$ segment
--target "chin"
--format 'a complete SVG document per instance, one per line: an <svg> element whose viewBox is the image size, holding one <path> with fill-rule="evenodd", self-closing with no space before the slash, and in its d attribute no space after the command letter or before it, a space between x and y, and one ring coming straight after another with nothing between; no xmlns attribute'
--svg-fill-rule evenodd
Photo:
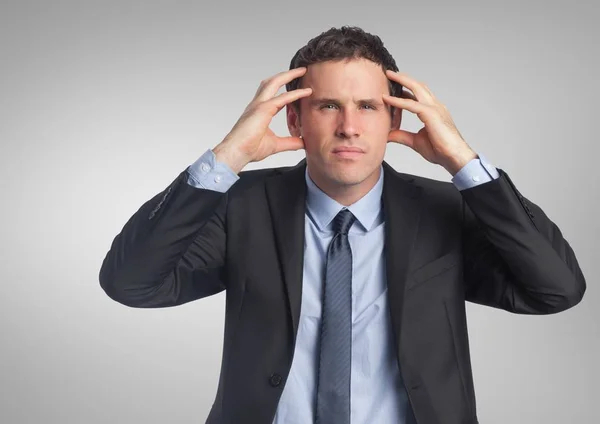
<svg viewBox="0 0 600 424"><path fill-rule="evenodd" d="M328 169L325 173L328 179L335 182L340 185L356 185L361 183L367 179L372 173L372 170L367 170L363 167L359 166L345 169L338 167L332 167Z"/></svg>
<svg viewBox="0 0 600 424"><path fill-rule="evenodd" d="M350 186L360 184L370 177L379 165L374 168L374 164L369 161L363 160L323 160L323 158L315 158L315 160L307 156L309 167L316 171L317 175L322 176L318 179L329 181L329 184L334 184L340 186ZM368 159L366 157L362 159Z"/></svg>

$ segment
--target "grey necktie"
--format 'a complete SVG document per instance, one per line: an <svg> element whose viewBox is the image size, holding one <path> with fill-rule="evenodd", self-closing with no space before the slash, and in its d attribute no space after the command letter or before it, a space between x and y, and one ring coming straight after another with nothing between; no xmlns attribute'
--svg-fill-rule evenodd
<svg viewBox="0 0 600 424"><path fill-rule="evenodd" d="M320 340L320 350L317 392L316 424L350 424L350 378L351 374L352 306L351 282L352 274L352 255L347 233L356 219L349 210L343 208L333 220L334 236L329 246L327 254L326 270Z"/></svg>

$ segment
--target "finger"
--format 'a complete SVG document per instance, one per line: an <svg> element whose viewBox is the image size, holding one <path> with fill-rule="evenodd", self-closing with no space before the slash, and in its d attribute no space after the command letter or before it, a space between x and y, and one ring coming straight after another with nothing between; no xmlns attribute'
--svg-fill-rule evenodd
<svg viewBox="0 0 600 424"><path fill-rule="evenodd" d="M305 147L303 139L296 137L291 136L287 137L277 137L276 148L276 153L287 151L297 150L304 149Z"/></svg>
<svg viewBox="0 0 600 424"><path fill-rule="evenodd" d="M426 112L429 106L418 101L411 99L407 99L383 94L382 99L387 103L397 108L404 109L408 110L418 115Z"/></svg>
<svg viewBox="0 0 600 424"><path fill-rule="evenodd" d="M411 99L415 101L418 101L416 97L411 93L409 91L403 90L402 91L399 97L402 98L406 98Z"/></svg>
<svg viewBox="0 0 600 424"><path fill-rule="evenodd" d="M306 97L312 94L312 88L304 88L302 89L298 89L287 92L282 93L266 102L265 103L275 108L274 114L280 111L284 106L297 100L303 97Z"/></svg>
<svg viewBox="0 0 600 424"><path fill-rule="evenodd" d="M408 91L404 90L402 90L400 94L397 96L391 96L394 97L410 99L415 101L419 101L418 100L413 94Z"/></svg>
<svg viewBox="0 0 600 424"><path fill-rule="evenodd" d="M405 145L413 148L414 139L417 134L410 132L398 129L399 130L393 130L389 132L388 137L388 142L393 142Z"/></svg>
<svg viewBox="0 0 600 424"><path fill-rule="evenodd" d="M411 77L404 73L395 72L390 70L386 70L386 76L390 79L397 82L403 86L411 90L415 95L417 100L424 103L431 104L435 102L435 98L429 89L423 84Z"/></svg>
<svg viewBox="0 0 600 424"><path fill-rule="evenodd" d="M269 100L278 92L281 87L296 78L303 76L307 72L307 67L299 67L287 71L281 72L267 79L262 81L255 96L255 100L262 102Z"/></svg>

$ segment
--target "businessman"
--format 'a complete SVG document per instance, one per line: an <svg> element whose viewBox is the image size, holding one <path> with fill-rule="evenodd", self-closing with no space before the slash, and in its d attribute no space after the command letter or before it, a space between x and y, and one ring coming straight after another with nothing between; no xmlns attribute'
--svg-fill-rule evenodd
<svg viewBox="0 0 600 424"><path fill-rule="evenodd" d="M478 424L465 311L465 300L519 314L554 314L572 307L581 301L587 285L572 249L559 229L535 203L520 194L508 175L471 149L455 126L448 110L425 84L400 71L379 38L356 27L332 28L311 40L294 55L289 69L262 81L252 101L224 139L181 172L164 190L142 205L113 241L100 269L100 284L109 297L130 307L155 308L180 305L226 290L224 345L218 388L207 423L344 424L388 423L411 424ZM389 142L408 146L428 161L441 166L453 176L449 183L398 172L383 160ZM306 158L294 166L241 171L246 165L282 151L305 149ZM279 137L268 128L273 117L285 106L290 136ZM400 129L402 110L414 113L425 125L416 134ZM285 83L287 91L276 94Z"/></svg>

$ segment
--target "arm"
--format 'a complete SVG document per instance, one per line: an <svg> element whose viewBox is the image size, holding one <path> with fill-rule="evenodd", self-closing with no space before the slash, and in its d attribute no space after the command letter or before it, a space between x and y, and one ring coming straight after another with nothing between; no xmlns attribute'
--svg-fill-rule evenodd
<svg viewBox="0 0 600 424"><path fill-rule="evenodd" d="M305 66L281 72L262 82L254 97L232 129L218 145L185 170L163 191L145 203L126 223L120 234L116 236L103 262L99 276L101 286L111 299L132 307L162 307L179 305L217 293L226 289L227 282L225 258L226 250L226 214L229 194L228 188L238 180L236 173L249 163L262 160L275 153L304 148L304 141L299 136L279 137L268 128L274 115L285 106L312 93L312 88L297 89L274 96L283 85L301 76L308 70Z"/></svg>
<svg viewBox="0 0 600 424"><path fill-rule="evenodd" d="M99 275L100 284L108 296L114 300L127 306L148 308L175 306L218 293L226 289L226 278L224 274L226 233L225 219L228 197L227 191L239 177L224 164L216 162L213 151L209 150L184 171L164 190L142 205L128 221L114 240L103 262Z"/></svg>
<svg viewBox="0 0 600 424"><path fill-rule="evenodd" d="M499 170L499 178L462 190L463 204L464 277L466 285L465 300L521 314L550 314L565 310L580 302L586 289L586 282L573 251L559 229L538 206L520 194L504 170Z"/></svg>
<svg viewBox="0 0 600 424"><path fill-rule="evenodd" d="M469 188L459 189L462 199L462 219L465 296L466 300L522 314L547 314L559 312L576 305L582 298L586 288L586 282L572 250L558 228L539 207L523 197L503 170L498 169L500 177ZM425 84L403 73L386 70L388 78L411 90L413 94L405 93L400 97L383 94L383 100L389 105L413 112L426 126L417 133L394 129L388 134L388 140L407 145L431 163L439 164L454 176L477 156L465 141L455 125L446 106L439 101Z"/></svg>

